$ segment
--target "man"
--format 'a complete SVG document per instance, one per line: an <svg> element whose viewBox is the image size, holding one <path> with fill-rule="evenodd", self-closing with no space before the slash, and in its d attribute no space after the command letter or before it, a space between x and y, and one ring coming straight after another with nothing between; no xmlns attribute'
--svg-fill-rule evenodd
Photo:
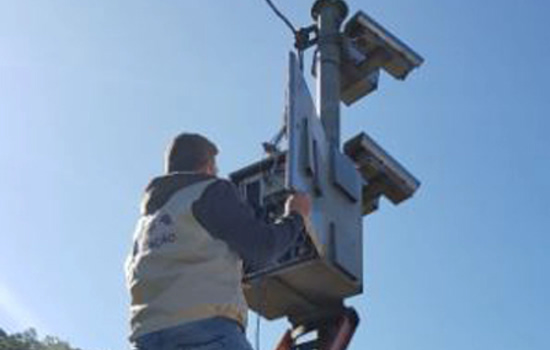
<svg viewBox="0 0 550 350"><path fill-rule="evenodd" d="M242 289L243 265L252 266L277 258L287 250L303 231L303 220L310 213L310 201L306 194L296 194L287 199L285 216L275 224L267 224L255 218L253 211L239 196L232 182L218 178L215 157L218 151L215 145L204 137L197 134L180 134L170 145L166 154L166 175L153 179L146 189L142 204L141 215L135 231L133 250L126 263L126 278L131 297L131 342L136 350L177 350L251 349L243 331L246 326L247 308Z"/></svg>

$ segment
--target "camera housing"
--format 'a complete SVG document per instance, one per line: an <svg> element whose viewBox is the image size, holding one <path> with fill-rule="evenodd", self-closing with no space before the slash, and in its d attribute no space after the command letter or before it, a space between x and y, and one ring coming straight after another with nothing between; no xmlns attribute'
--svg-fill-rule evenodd
<svg viewBox="0 0 550 350"><path fill-rule="evenodd" d="M285 128L288 144L284 152L266 143L269 157L234 172L230 176L243 196L254 208L258 217L271 224L283 214L286 197L295 191L308 193L312 200L312 212L305 220L305 228L301 238L278 258L261 266L246 266L244 280L244 294L251 309L268 319L275 319L286 316L292 321L316 313L321 309L341 304L344 299L361 293L363 288L363 216L376 211L382 194L396 205L412 196L421 183L364 132L345 143L343 153L332 137L333 128L324 127L310 93L296 54L290 53L285 112ZM405 79L412 70L422 64L422 58L363 12L358 12L345 26L341 43L340 68L330 66L330 73L340 73L340 100L349 105L377 89L380 71L384 70L397 79ZM338 102L338 86L330 95Z"/></svg>
<svg viewBox="0 0 550 350"><path fill-rule="evenodd" d="M365 56L365 60L361 65L361 70L369 71L377 68L381 68L397 79L403 80L415 68L419 67L423 62L423 58L383 27L365 13L359 10L346 24L344 32L346 37L350 39L353 43L355 48Z"/></svg>
<svg viewBox="0 0 550 350"><path fill-rule="evenodd" d="M362 11L358 11L346 24L343 37L341 69L341 100L348 106L377 89L380 69L382 69L397 79L404 80L413 69L419 67L423 62L423 58Z"/></svg>
<svg viewBox="0 0 550 350"><path fill-rule="evenodd" d="M383 195L389 199L393 204L398 204L411 197L420 186L420 182L403 166L391 156L370 137L364 131L345 143L344 147L344 151L355 163L365 182L362 192L363 198L363 214L366 215L371 213L377 209L379 197Z"/></svg>

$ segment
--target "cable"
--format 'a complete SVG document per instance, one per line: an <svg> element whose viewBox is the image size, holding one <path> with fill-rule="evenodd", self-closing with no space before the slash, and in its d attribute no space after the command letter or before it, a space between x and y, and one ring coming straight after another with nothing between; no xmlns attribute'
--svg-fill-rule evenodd
<svg viewBox="0 0 550 350"><path fill-rule="evenodd" d="M257 317L256 324L256 336L255 343L256 350L260 350L260 325L261 319L259 313L255 316Z"/></svg>
<svg viewBox="0 0 550 350"><path fill-rule="evenodd" d="M274 12L286 25L292 32L294 37L295 42L294 45L297 51L299 60L299 65L301 70L303 70L304 51L316 42L316 38L312 40L310 39L310 35L312 32L316 32L317 28L315 25L305 28L300 28L298 31L296 28L286 16L275 6L271 0L265 0L268 5Z"/></svg>
<svg viewBox="0 0 550 350"><path fill-rule="evenodd" d="M272 2L271 0L265 0L270 7L274 12L287 26L293 33L295 36L297 32L298 32L293 25L284 14L282 14Z"/></svg>
<svg viewBox="0 0 550 350"><path fill-rule="evenodd" d="M255 343L256 350L260 350L260 336L261 332L260 328L261 322L261 314L264 313L265 307L265 303L267 298L266 293L267 292L265 288L264 277L259 277L259 279L256 283L255 287L259 298L258 302L259 304L259 309L256 313L256 326Z"/></svg>

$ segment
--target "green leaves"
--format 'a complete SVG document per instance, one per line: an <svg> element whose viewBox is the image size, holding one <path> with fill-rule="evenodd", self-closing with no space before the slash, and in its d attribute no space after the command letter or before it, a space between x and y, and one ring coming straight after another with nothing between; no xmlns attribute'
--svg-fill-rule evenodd
<svg viewBox="0 0 550 350"><path fill-rule="evenodd" d="M15 333L11 335L7 334L4 330L0 328L0 350L82 350L80 349L71 347L67 342L63 341L56 337L50 336L46 336L43 340L39 340L36 330L32 328L21 333Z"/></svg>

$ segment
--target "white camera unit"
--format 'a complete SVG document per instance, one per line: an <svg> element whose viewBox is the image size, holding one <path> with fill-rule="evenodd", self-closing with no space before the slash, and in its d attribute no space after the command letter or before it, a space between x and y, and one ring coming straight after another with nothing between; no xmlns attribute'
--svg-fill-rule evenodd
<svg viewBox="0 0 550 350"><path fill-rule="evenodd" d="M342 101L347 105L351 104L375 90L377 86L379 70L384 70L397 79L404 80L413 69L419 67L423 62L423 58L362 11L358 11L345 25L343 43L341 93Z"/></svg>
<svg viewBox="0 0 550 350"><path fill-rule="evenodd" d="M366 215L371 213L376 210L379 198L382 195L386 196L393 204L398 204L412 196L419 187L420 182L411 174L396 160L392 157L370 137L363 132L346 142L344 146L344 152L353 160L366 183L363 188L363 214Z"/></svg>
<svg viewBox="0 0 550 350"><path fill-rule="evenodd" d="M287 148L282 151L268 147L271 152L269 157L234 172L230 176L242 195L254 209L258 218L272 224L283 214L285 201L289 193L296 191L310 194L312 212L304 219L305 227L300 238L276 259L259 266L246 266L243 292L251 309L270 320L287 316L292 323L332 307L340 307L344 299L363 292L363 216L375 212L382 194L396 205L412 196L421 183L364 132L345 143L343 153L333 135L338 131L331 122L339 122L339 114L323 108L324 104L342 101L349 105L377 89L380 70L384 70L397 79L403 79L415 68L422 64L422 58L365 14L359 11L345 26L345 34L337 36L343 41L333 40L336 36L319 31L319 41L331 42L324 47L319 45L320 82L340 83L340 94L330 85L329 94L320 94L322 84L318 85L319 106L315 105L302 71L301 62L295 53L290 53L285 112L285 130ZM331 12L327 10L318 25L330 23ZM336 49L341 44L340 67L330 65L338 57ZM340 80L325 79L337 77L339 72Z"/></svg>
<svg viewBox="0 0 550 350"><path fill-rule="evenodd" d="M373 65L378 65L394 77L403 80L415 68L419 67L423 62L423 58L366 14L360 10L349 20L345 26L345 35L352 40L356 48L365 55L366 59L372 63L366 62L366 66Z"/></svg>

